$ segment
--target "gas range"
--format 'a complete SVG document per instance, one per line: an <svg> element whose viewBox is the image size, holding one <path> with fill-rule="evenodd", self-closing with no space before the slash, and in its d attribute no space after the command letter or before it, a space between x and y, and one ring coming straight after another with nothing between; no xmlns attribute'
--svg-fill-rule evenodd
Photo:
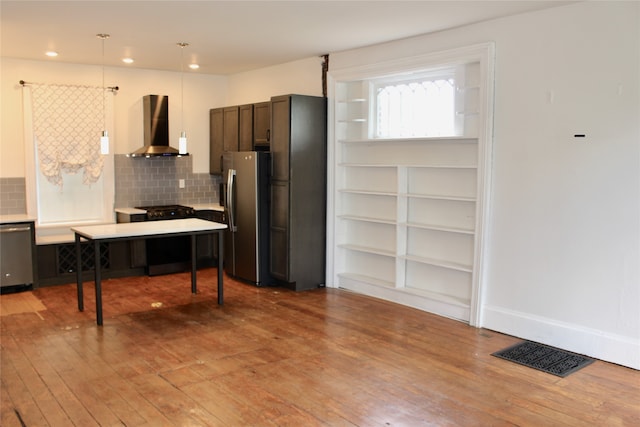
<svg viewBox="0 0 640 427"><path fill-rule="evenodd" d="M163 220L189 218L197 216L194 208L188 206L178 205L164 205L162 206L156 206L136 207L136 209L145 210L146 212L146 221Z"/></svg>

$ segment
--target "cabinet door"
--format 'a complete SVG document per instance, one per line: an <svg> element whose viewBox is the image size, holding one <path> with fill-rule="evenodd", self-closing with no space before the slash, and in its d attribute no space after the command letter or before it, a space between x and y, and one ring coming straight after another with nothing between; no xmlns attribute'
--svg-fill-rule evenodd
<svg viewBox="0 0 640 427"><path fill-rule="evenodd" d="M222 174L222 163L223 141L223 109L221 108L210 110L210 174L215 174L219 175Z"/></svg>
<svg viewBox="0 0 640 427"><path fill-rule="evenodd" d="M290 112L291 98L287 96L272 98L271 105L271 142L270 146L273 160L273 174L272 176L274 180L289 180L289 166L290 120Z"/></svg>
<svg viewBox="0 0 640 427"><path fill-rule="evenodd" d="M271 188L271 209L270 246L270 271L274 278L288 282L289 278L289 183L281 181L272 181Z"/></svg>
<svg viewBox="0 0 640 427"><path fill-rule="evenodd" d="M254 108L253 104L249 104L247 105L243 105L239 107L239 151L253 151L253 130Z"/></svg>
<svg viewBox="0 0 640 427"><path fill-rule="evenodd" d="M235 106L233 107L225 107L223 110L223 151L238 151L239 147L239 107Z"/></svg>
<svg viewBox="0 0 640 427"><path fill-rule="evenodd" d="M253 120L253 141L254 147L265 147L268 149L270 142L270 132L271 110L271 102L255 103L254 105Z"/></svg>

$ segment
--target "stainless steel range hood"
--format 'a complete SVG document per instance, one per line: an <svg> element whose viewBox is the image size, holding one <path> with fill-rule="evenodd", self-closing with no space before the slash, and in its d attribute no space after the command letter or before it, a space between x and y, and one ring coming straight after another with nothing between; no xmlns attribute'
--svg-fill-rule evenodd
<svg viewBox="0 0 640 427"><path fill-rule="evenodd" d="M160 95L147 95L143 97L143 117L144 139L144 146L130 154L129 157L146 157L169 156L181 156L188 155L188 153L180 154L178 150L169 145L168 96Z"/></svg>

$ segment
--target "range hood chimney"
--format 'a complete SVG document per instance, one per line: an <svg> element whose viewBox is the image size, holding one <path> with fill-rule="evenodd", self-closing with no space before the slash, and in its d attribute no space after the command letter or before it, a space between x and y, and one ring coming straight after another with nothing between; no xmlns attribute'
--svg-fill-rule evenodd
<svg viewBox="0 0 640 427"><path fill-rule="evenodd" d="M145 157L168 156L181 156L189 154L179 154L179 151L169 145L168 96L160 95L147 95L143 97L143 118L144 140L144 146L130 154L129 157Z"/></svg>

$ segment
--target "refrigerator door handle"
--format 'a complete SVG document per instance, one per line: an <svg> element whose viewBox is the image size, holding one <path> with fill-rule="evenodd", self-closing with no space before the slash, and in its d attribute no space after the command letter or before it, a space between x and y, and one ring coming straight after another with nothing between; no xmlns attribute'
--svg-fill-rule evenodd
<svg viewBox="0 0 640 427"><path fill-rule="evenodd" d="M236 169L229 169L227 179L227 187L226 198L225 202L228 210L228 220L229 230L232 232L236 232L237 228L235 224L235 207L234 203L235 183Z"/></svg>

